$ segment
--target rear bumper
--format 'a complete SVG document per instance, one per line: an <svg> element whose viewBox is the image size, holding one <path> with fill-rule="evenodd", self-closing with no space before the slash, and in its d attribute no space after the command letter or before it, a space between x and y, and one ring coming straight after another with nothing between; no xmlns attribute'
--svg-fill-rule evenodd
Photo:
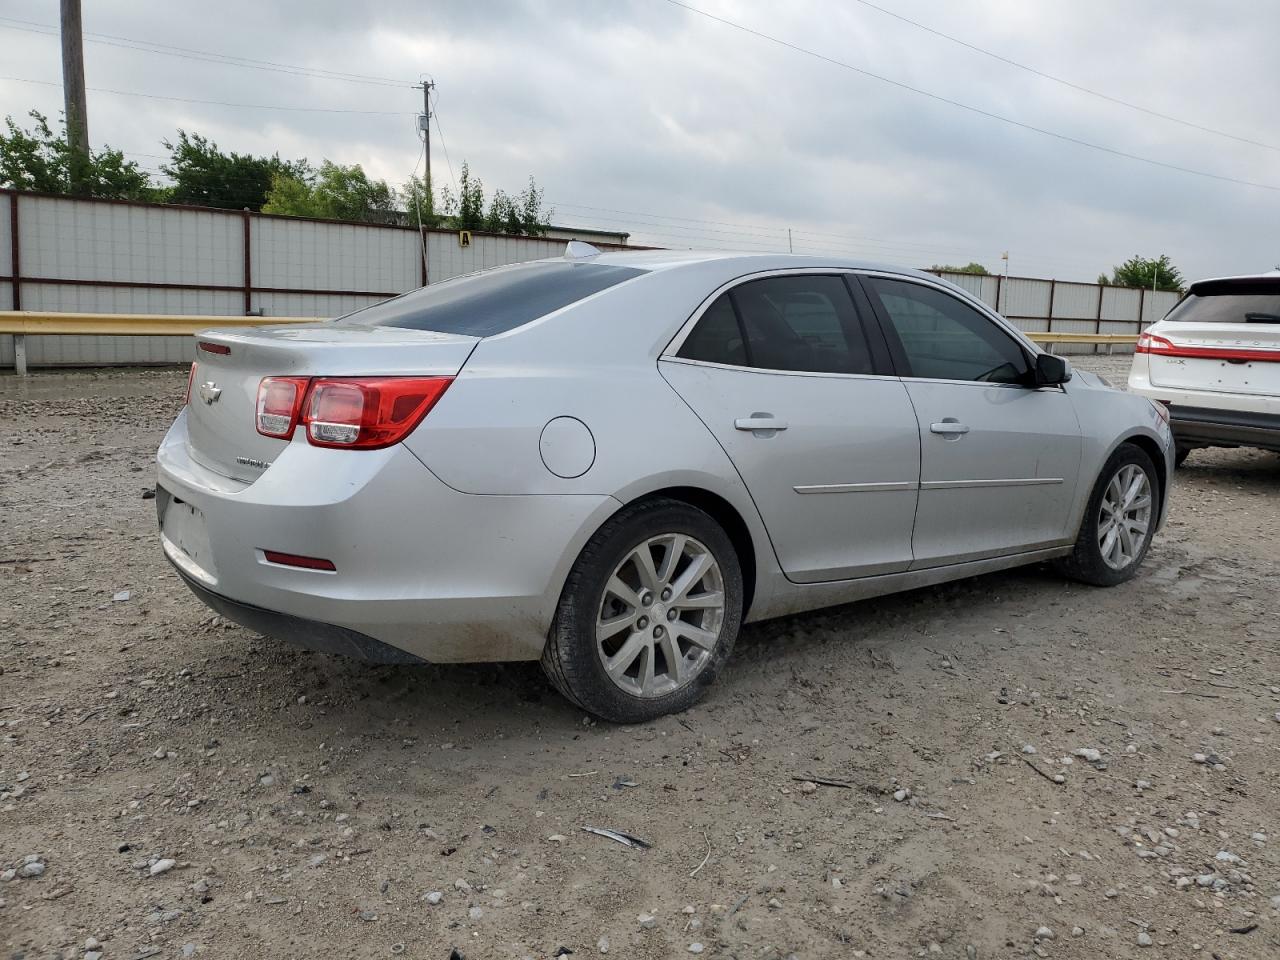
<svg viewBox="0 0 1280 960"><path fill-rule="evenodd" d="M347 628L272 611L235 601L207 589L174 564L174 569L197 597L217 613L256 632L312 651L349 657L372 663L385 664L423 663L422 658Z"/></svg>
<svg viewBox="0 0 1280 960"><path fill-rule="evenodd" d="M1177 443L1187 446L1247 446L1280 451L1280 414L1238 411L1173 405L1170 409L1171 425Z"/></svg>
<svg viewBox="0 0 1280 960"><path fill-rule="evenodd" d="M445 485L402 445L374 451L326 450L294 440L255 482L248 484L223 477L190 459L184 415L179 417L158 450L158 510L171 498L198 510L204 533L196 560L162 531L163 552L201 599L226 616L267 634L317 649L361 655L369 640L403 651L412 660L455 662L535 659L540 656L567 571L588 538L620 504L607 496L488 496L463 494ZM267 562L263 550L331 560L337 571L308 570Z"/></svg>

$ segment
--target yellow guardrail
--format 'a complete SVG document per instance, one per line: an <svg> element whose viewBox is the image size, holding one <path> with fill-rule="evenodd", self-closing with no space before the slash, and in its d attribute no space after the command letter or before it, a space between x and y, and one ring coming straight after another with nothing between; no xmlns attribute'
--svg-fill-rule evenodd
<svg viewBox="0 0 1280 960"><path fill-rule="evenodd" d="M1107 334L1056 332L1024 332L1025 336L1037 342L1046 343L1067 343L1090 344L1119 345L1134 345L1138 339L1137 335L1121 334Z"/></svg>
<svg viewBox="0 0 1280 960"><path fill-rule="evenodd" d="M190 336L211 328L267 325L271 324L316 322L325 318L148 314L140 315L125 315L89 313L21 311L0 311L0 334L12 334L15 339L15 372L21 376L27 373L25 336L30 335L184 336Z"/></svg>
<svg viewBox="0 0 1280 960"><path fill-rule="evenodd" d="M35 335L102 335L125 336L166 335L191 335L212 327L257 326L270 324L315 322L321 318L186 315L125 315L86 313L18 311L0 311L0 333Z"/></svg>
<svg viewBox="0 0 1280 960"><path fill-rule="evenodd" d="M25 336L33 335L189 336L214 327L259 326L274 324L316 322L326 318L188 315L127 315L83 313L22 311L0 311L0 334L12 334L15 338L15 369L20 376L27 373ZM1027 332L1026 336L1036 342L1049 345L1051 352L1055 344L1091 344L1107 346L1109 352L1115 345L1134 345L1137 335L1064 332L1050 332Z"/></svg>
<svg viewBox="0 0 1280 960"><path fill-rule="evenodd" d="M1036 342L1047 345L1048 352L1053 354L1056 344L1066 344L1105 345L1109 355L1115 346L1133 346L1138 340L1138 335L1061 332L1046 332L1025 332L1026 336Z"/></svg>

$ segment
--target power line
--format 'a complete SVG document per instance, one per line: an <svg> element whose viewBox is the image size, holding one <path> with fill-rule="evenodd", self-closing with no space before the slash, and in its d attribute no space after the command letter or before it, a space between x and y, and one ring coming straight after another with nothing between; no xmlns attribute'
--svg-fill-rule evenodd
<svg viewBox="0 0 1280 960"><path fill-rule="evenodd" d="M1136 111L1207 133L1266 149L1280 151L1279 146L1240 136L1155 110L1087 87L1027 65L973 44L866 0L856 0L859 4L992 59L1075 90Z"/></svg>
<svg viewBox="0 0 1280 960"><path fill-rule="evenodd" d="M283 105L236 103L150 94L133 91L124 91L104 88L88 87L90 91L104 94L192 104L212 105L242 109L256 109L301 112L390 116L414 115L407 111L381 111L291 106ZM10 81L58 87L60 83L10 76L0 76L0 81Z"/></svg>
<svg viewBox="0 0 1280 960"><path fill-rule="evenodd" d="M759 38L821 61L901 89L975 114L1049 137L1120 157L1183 173L1239 185L1280 192L1280 185L1257 182L1182 166L1132 153L1019 121L885 76L828 56L697 8L678 0L666 0L669 4Z"/></svg>
<svg viewBox="0 0 1280 960"><path fill-rule="evenodd" d="M282 73L318 79L397 87L412 86L411 82L389 78L346 73L342 72L192 49L127 37L103 34L85 33L83 38L88 42L157 54ZM0 17L0 27L45 35L58 36L57 26L7 17Z"/></svg>
<svg viewBox="0 0 1280 960"><path fill-rule="evenodd" d="M454 187L455 195L457 192L457 181L452 166L447 146L439 120L438 113L438 100L439 94L437 93L432 102L432 118L435 122L448 168L450 172L450 177Z"/></svg>

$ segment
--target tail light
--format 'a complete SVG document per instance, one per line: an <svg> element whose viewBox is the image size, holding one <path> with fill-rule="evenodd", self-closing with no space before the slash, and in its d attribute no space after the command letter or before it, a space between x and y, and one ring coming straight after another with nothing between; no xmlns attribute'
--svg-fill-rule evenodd
<svg viewBox="0 0 1280 960"><path fill-rule="evenodd" d="M192 386L193 385L197 370L197 364L193 362L190 368L184 401L184 406L189 405Z"/></svg>
<svg viewBox="0 0 1280 960"><path fill-rule="evenodd" d="M308 441L315 446L357 449L377 449L397 443L410 433L436 403L452 381L452 377L411 378L405 377L380 377L376 378L318 378L313 381L307 396L302 422L306 425Z"/></svg>
<svg viewBox="0 0 1280 960"><path fill-rule="evenodd" d="M257 431L264 436L285 439L291 438L297 423L310 378L300 377L267 377L261 381L258 389L256 407L256 421Z"/></svg>
<svg viewBox="0 0 1280 960"><path fill-rule="evenodd" d="M1163 401L1148 399L1155 410L1158 417L1167 424L1170 422L1170 411L1168 405Z"/></svg>
<svg viewBox="0 0 1280 960"><path fill-rule="evenodd" d="M1139 354L1164 354L1174 352L1176 346L1169 340L1159 336L1144 332L1139 337L1134 351Z"/></svg>

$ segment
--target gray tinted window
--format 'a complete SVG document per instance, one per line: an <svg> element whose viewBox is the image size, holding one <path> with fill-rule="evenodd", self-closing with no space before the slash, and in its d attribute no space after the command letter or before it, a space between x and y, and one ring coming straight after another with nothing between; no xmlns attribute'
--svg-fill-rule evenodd
<svg viewBox="0 0 1280 960"><path fill-rule="evenodd" d="M1250 288L1241 286L1221 293L1191 294L1181 301L1168 315L1166 319L1173 321L1221 323L1280 323L1280 284Z"/></svg>
<svg viewBox="0 0 1280 960"><path fill-rule="evenodd" d="M648 272L640 269L606 264L576 263L566 261L517 264L440 282L362 309L337 320L339 324L408 328L483 337L508 331L613 286Z"/></svg>
<svg viewBox="0 0 1280 960"><path fill-rule="evenodd" d="M918 378L1013 383L1023 382L1029 372L1028 361L1021 347L990 319L955 297L929 286L869 276L866 283L878 296L909 367L904 375Z"/></svg>
<svg viewBox="0 0 1280 960"><path fill-rule="evenodd" d="M692 359L782 371L871 374L872 364L866 340L852 301L842 279L834 276L785 276L745 282L718 298L702 317L681 348L680 356Z"/></svg>
<svg viewBox="0 0 1280 960"><path fill-rule="evenodd" d="M723 294L707 309L683 344L679 353L681 357L709 362L743 366L747 365L745 348L739 324L728 294Z"/></svg>

